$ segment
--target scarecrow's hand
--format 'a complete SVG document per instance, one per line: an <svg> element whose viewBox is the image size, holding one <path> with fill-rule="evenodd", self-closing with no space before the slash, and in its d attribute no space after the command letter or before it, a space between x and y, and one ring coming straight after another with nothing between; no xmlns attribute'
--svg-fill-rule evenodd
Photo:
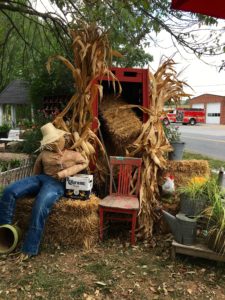
<svg viewBox="0 0 225 300"><path fill-rule="evenodd" d="M64 175L63 177L61 172L58 172L56 175L56 179L58 179L59 180L64 178Z"/></svg>
<svg viewBox="0 0 225 300"><path fill-rule="evenodd" d="M58 172L57 174L60 179L75 175L76 174L83 170L87 168L88 164L88 161L86 160L83 161L78 163L72 166Z"/></svg>

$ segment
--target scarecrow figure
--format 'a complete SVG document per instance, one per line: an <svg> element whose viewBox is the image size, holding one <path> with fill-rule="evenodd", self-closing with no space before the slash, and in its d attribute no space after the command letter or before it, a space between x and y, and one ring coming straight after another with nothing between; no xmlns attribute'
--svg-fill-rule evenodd
<svg viewBox="0 0 225 300"><path fill-rule="evenodd" d="M64 181L67 176L71 176L87 168L89 162L78 152L65 149L65 140L64 136L69 133L55 128L52 123L48 123L41 127L43 138L41 141L41 152L37 158L34 167L34 175L15 182L6 187L2 197L0 200L0 225L12 223L13 216L17 199L30 195L34 195L35 196L29 228L22 246L21 255L22 260L38 254L39 247L45 223L48 216L54 203L60 199L60 197L64 195L65 188Z"/></svg>

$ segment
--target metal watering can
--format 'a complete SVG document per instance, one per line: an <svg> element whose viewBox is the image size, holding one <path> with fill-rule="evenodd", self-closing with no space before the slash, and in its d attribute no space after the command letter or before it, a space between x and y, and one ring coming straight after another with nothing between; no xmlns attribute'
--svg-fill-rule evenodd
<svg viewBox="0 0 225 300"><path fill-rule="evenodd" d="M0 254L7 254L13 251L16 247L18 243L21 238L22 234L21 229L16 225L4 224L6 225L0 225Z"/></svg>
<svg viewBox="0 0 225 300"><path fill-rule="evenodd" d="M162 212L164 218L168 224L174 237L174 238L178 243L186 245L193 245L196 239L197 226L197 222L195 218L191 218L187 217L184 213L179 213L175 216L174 216L167 212L163 210Z"/></svg>

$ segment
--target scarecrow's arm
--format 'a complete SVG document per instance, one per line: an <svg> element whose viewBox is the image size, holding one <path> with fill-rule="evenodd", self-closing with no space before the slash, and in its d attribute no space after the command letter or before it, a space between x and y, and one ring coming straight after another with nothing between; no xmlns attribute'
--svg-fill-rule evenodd
<svg viewBox="0 0 225 300"><path fill-rule="evenodd" d="M74 154L74 165L63 170L57 173L57 177L60 179L70 176L74 175L87 168L88 164L89 164L88 160L83 157L80 153L76 152Z"/></svg>
<svg viewBox="0 0 225 300"><path fill-rule="evenodd" d="M40 153L35 162L33 170L33 174L36 175L41 174L43 172L42 159L42 153Z"/></svg>

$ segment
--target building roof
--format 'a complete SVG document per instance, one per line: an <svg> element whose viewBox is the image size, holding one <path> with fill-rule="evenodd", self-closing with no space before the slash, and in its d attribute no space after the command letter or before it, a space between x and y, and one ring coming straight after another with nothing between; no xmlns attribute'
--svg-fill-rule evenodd
<svg viewBox="0 0 225 300"><path fill-rule="evenodd" d="M215 98L219 98L222 99L220 98L224 99L225 97L225 96L216 95L212 94L203 94L198 96L197 96L190 99L190 101L197 99L206 98L213 98L211 97Z"/></svg>
<svg viewBox="0 0 225 300"><path fill-rule="evenodd" d="M29 99L28 87L28 83L26 81L18 79L11 82L0 94L0 104L27 104Z"/></svg>

